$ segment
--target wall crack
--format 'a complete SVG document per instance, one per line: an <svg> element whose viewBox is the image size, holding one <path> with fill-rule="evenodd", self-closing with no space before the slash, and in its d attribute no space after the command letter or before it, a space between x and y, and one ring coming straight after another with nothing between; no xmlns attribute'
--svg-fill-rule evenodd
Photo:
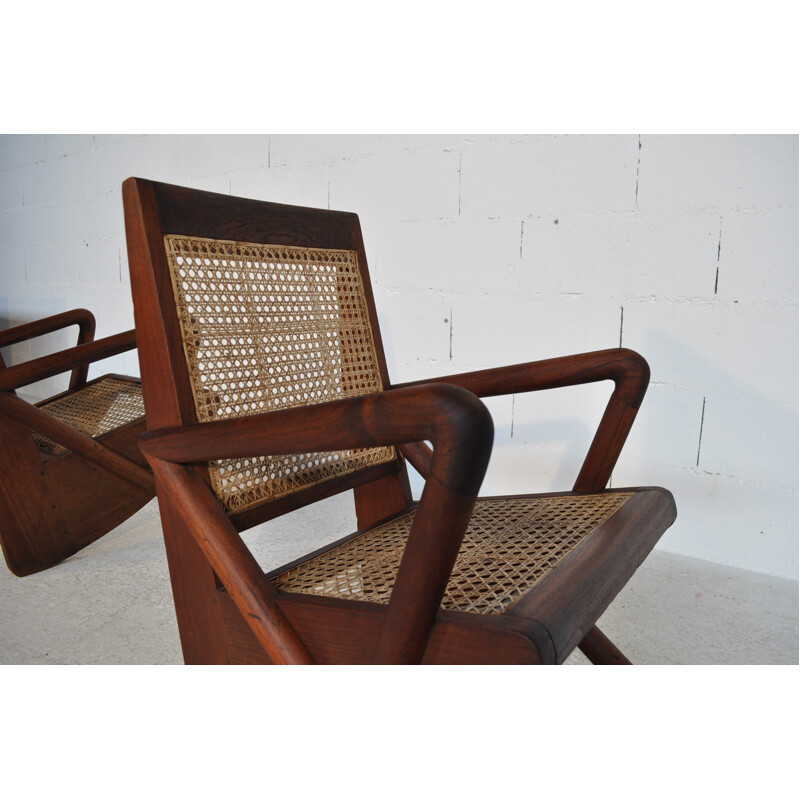
<svg viewBox="0 0 800 800"><path fill-rule="evenodd" d="M449 358L452 363L453 357L453 311L452 306L450 310L449 321Z"/></svg>
<svg viewBox="0 0 800 800"><path fill-rule="evenodd" d="M463 155L459 154L458 179L458 217L461 213L461 203L462 181L462 156Z"/></svg>
<svg viewBox="0 0 800 800"><path fill-rule="evenodd" d="M642 144L641 139L641 135L639 135L638 140L638 153L636 174L635 197L635 209L638 210L639 177L640 173L641 157Z"/></svg>
<svg viewBox="0 0 800 800"><path fill-rule="evenodd" d="M699 438L697 455L696 466L699 466L700 454L702 439L704 421L704 417L706 402L706 397L704 397L703 402L701 414L701 418Z"/></svg>

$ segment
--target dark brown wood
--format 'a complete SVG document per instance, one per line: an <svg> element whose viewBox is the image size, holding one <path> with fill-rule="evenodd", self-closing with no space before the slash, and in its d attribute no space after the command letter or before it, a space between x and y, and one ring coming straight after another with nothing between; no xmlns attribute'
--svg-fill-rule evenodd
<svg viewBox="0 0 800 800"><path fill-rule="evenodd" d="M19 325L0 332L0 348L41 336L76 324L79 328L77 344L80 345L93 341L97 323L94 316L88 309L74 309L65 312ZM88 363L77 366L73 371L69 383L70 388L74 388L86 382L88 370ZM0 354L0 368L7 367Z"/></svg>
<svg viewBox="0 0 800 800"><path fill-rule="evenodd" d="M615 514L560 562L557 569L550 572L507 612L509 616L536 620L550 632L559 664L582 642L605 610L652 549L664 530L670 526L677 515L672 495L661 488L641 489Z"/></svg>
<svg viewBox="0 0 800 800"><path fill-rule="evenodd" d="M96 324L94 315L88 309L73 309L68 311L22 324L0 331L0 347L8 346L75 325L79 326L79 343L83 343L93 340Z"/></svg>
<svg viewBox="0 0 800 800"><path fill-rule="evenodd" d="M163 246L163 235L160 225L154 184L129 179L123 185L127 245L130 264L151 263L153 268L132 273L132 291L137 338L140 355L139 361L145 395L146 416L149 429L197 422L188 374L185 363L178 318L174 311L174 298Z"/></svg>
<svg viewBox="0 0 800 800"><path fill-rule="evenodd" d="M158 499L166 552L183 656L186 664L225 664L231 662L228 634L222 618L219 600L219 582L211 566L195 539L178 507L163 493ZM249 629L244 619L238 611L242 624Z"/></svg>
<svg viewBox="0 0 800 800"><path fill-rule="evenodd" d="M463 387L480 397L486 397L560 388L607 380L614 381L614 389L573 489L582 492L600 491L606 486L648 387L650 371L645 359L633 351L621 348L582 354L466 373L462 373L402 384L395 384L395 388L424 385L428 383L447 383ZM424 452L417 447L417 455L424 467Z"/></svg>
<svg viewBox="0 0 800 800"><path fill-rule="evenodd" d="M49 414L10 393L0 393L0 413L62 445L72 452L78 453L104 469L145 490L152 496L155 494L155 484L151 472L108 448L95 439L82 433Z"/></svg>
<svg viewBox="0 0 800 800"><path fill-rule="evenodd" d="M95 318L87 309L75 309L0 332L0 346L17 343L73 325L79 326L78 345L10 367L0 364L0 468L4 471L0 496L0 542L9 569L20 577L53 567L119 525L154 496L154 480L135 442L144 428L144 420L125 425L96 438L89 437L14 394L17 388L71 370L70 388L49 401L69 395L85 385L89 363L136 348L135 331L129 331L94 342ZM69 449L58 456L38 450L33 438L34 430Z"/></svg>
<svg viewBox="0 0 800 800"><path fill-rule="evenodd" d="M0 412L0 462L4 470L0 494L0 539L7 565L12 573L20 577L48 569L81 550L123 522L153 497L154 488L144 489L98 466L78 453L69 452L57 457L43 455L36 446L30 430L9 416ZM100 446L147 475L146 464L135 442L144 429L144 420L110 432L97 440Z"/></svg>
<svg viewBox="0 0 800 800"><path fill-rule="evenodd" d="M217 499L202 480L183 468L161 461L154 460L154 468L158 479L159 493L179 511L213 570L228 589L238 608L272 663L289 664L307 664L314 663L306 647L284 615L276 600L276 593L265 579L263 572L227 518L221 513Z"/></svg>
<svg viewBox="0 0 800 800"><path fill-rule="evenodd" d="M432 449L424 442L412 442L410 443L405 443L399 446L400 451L407 460L423 478L427 478L430 468L432 457Z"/></svg>
<svg viewBox="0 0 800 800"><path fill-rule="evenodd" d="M598 617L674 517L674 502L664 490L643 490L504 614L483 616L441 611L439 606L488 461L493 432L486 408L476 397L547 389L610 380L615 387L571 495L603 490L647 388L650 374L644 358L626 349L608 350L394 386L390 385L358 218L354 214L281 205L220 195L131 178L123 186L129 258L148 425L140 444L155 471L179 627L186 663L560 663L578 643L599 657L621 662L625 658L593 627ZM378 394L247 417L197 424L163 243L165 233L254 243L356 251L384 389ZM338 491L354 489L359 529L411 507L405 458L427 481L387 606L276 592L236 533L253 521L271 518ZM227 516L206 485L208 460L338 450L394 444L400 453L393 462L335 479L242 514Z"/></svg>
<svg viewBox="0 0 800 800"><path fill-rule="evenodd" d="M395 470L394 474L356 486L353 493L358 527L364 529L408 507L412 501L412 496L406 472Z"/></svg>
<svg viewBox="0 0 800 800"><path fill-rule="evenodd" d="M67 532L67 524L52 497L37 448L29 431L21 425L0 416L1 449L3 464L13 470L10 474L4 474L0 484L0 542L7 565L14 574L21 577L56 564L71 555Z"/></svg>
<svg viewBox="0 0 800 800"><path fill-rule="evenodd" d="M494 430L486 407L470 393L458 387L441 384L399 390L253 416L157 430L143 435L139 445L159 476L170 463L190 464L220 458L341 450L424 439L434 443L431 468L399 570L375 654L377 663L415 663L421 658L489 459ZM209 515L188 522L198 543L209 542L209 547L224 548L225 528L210 529ZM238 606L247 602L240 587L220 577ZM176 495L177 478L169 486L174 501L189 507L198 496ZM248 622L251 626L259 614L251 607ZM275 635L263 630L265 640Z"/></svg>
<svg viewBox="0 0 800 800"><path fill-rule="evenodd" d="M546 632L534 623L483 618L455 612L439 612L436 623L429 638L421 663L446 665L469 664L553 664L552 648ZM306 644L317 663L332 664L371 664L384 619L386 607L368 603L319 598L293 594L279 594L279 601L286 616ZM238 664L272 664L225 589L219 589L218 599L230 647L231 660Z"/></svg>
<svg viewBox="0 0 800 800"><path fill-rule="evenodd" d="M183 354L178 319L170 305L174 302L164 251L159 202L154 183L131 178L123 183L122 190L133 303L148 429L197 422ZM186 664L225 663L228 659L228 648L216 598L218 580L208 561L175 505L164 497L159 497L162 525L183 655ZM207 468L199 467L196 472L205 481L209 480Z"/></svg>
<svg viewBox="0 0 800 800"><path fill-rule="evenodd" d="M131 330L49 355L40 357L27 362L0 370L0 391L7 392L21 387L97 361L121 353L136 349L135 331Z"/></svg>
<svg viewBox="0 0 800 800"><path fill-rule="evenodd" d="M592 663L598 665L632 665L628 658L594 625L579 644L579 648Z"/></svg>
<svg viewBox="0 0 800 800"><path fill-rule="evenodd" d="M436 477L432 467L432 475L426 483L401 561L373 658L373 664L414 664L421 660L475 503L475 494L449 491ZM488 448L483 468L488 464Z"/></svg>
<svg viewBox="0 0 800 800"><path fill-rule="evenodd" d="M154 490L143 488L113 474L77 453L70 453L43 460L43 473L48 482L53 501L67 521L71 539L77 552L118 526L153 498ZM148 467L137 445L137 439L144 429L144 420L114 430L97 438L101 444L123 457L143 467Z"/></svg>
<svg viewBox="0 0 800 800"><path fill-rule="evenodd" d="M141 437L140 446L149 460L155 458L176 463L189 464L208 460L336 450L391 445L421 434L433 442L446 440L450 448L433 454L431 473L456 486L479 487L482 474L479 466L458 461L470 436L474 436L482 448L490 448L493 426L486 407L473 394L455 386L444 384L429 384L305 406L301 406L244 417L215 420L200 424L171 426L149 431ZM481 448L479 455L489 455Z"/></svg>

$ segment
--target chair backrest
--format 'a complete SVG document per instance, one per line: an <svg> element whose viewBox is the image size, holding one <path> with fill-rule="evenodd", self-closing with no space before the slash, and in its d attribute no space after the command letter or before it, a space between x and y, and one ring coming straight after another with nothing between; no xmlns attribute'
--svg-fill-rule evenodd
<svg viewBox="0 0 800 800"><path fill-rule="evenodd" d="M357 215L253 201L131 178L123 186L131 275L148 428L239 417L381 391L389 384ZM352 486L356 482L384 475L388 464L400 469L394 447L367 450L221 461L208 464L208 480L225 508L234 514L293 495L291 507Z"/></svg>

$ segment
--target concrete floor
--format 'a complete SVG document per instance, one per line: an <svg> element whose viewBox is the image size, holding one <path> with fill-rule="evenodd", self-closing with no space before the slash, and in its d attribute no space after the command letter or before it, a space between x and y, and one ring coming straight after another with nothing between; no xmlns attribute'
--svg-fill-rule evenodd
<svg viewBox="0 0 800 800"><path fill-rule="evenodd" d="M0 664L182 664L157 506L155 500L110 534L62 564L46 572L20 579L0 566ZM600 620L599 626L635 664L798 664L798 583L657 551L653 552ZM351 530L351 500L346 494L248 532L244 537L265 570L276 567ZM578 651L568 658L567 664L589 663ZM326 530L325 539L315 533Z"/></svg>

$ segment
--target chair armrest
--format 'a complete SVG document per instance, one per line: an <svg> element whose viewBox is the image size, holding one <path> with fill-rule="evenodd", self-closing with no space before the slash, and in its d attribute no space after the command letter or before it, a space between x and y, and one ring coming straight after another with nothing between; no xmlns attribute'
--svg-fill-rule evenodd
<svg viewBox="0 0 800 800"><path fill-rule="evenodd" d="M131 330L95 341L91 341L17 365L0 369L0 391L12 391L20 387L70 370L74 370L99 360L137 348L135 330Z"/></svg>
<svg viewBox="0 0 800 800"><path fill-rule="evenodd" d="M75 309L30 322L19 325L0 331L0 348L43 335L75 324L79 325L79 343L84 343L92 340L96 326L94 316L88 309Z"/></svg>
<svg viewBox="0 0 800 800"><path fill-rule="evenodd" d="M459 387L431 384L248 417L152 431L141 436L139 446L153 468L159 490L168 492L191 527L196 540L262 644L270 646L265 630L281 629L286 623L276 615L273 588L260 584L261 601L253 601L251 556L246 556L219 519L212 526L195 514L201 486L176 465L216 459L341 450L427 440L434 444L431 467L397 575L375 653L375 663L414 663L420 660L471 515L476 496L487 467L493 440L493 425L487 408L471 393ZM238 557L246 566L245 573L231 565L230 548L238 548Z"/></svg>
<svg viewBox="0 0 800 800"><path fill-rule="evenodd" d="M472 393L451 385L430 383L424 386L390 390L370 395L293 408L250 416L147 431L140 438L140 447L146 456L174 463L189 464L213 460L327 451L394 445L423 439L443 443L448 436L455 442L469 437L474 417L482 424L490 417L485 407ZM483 476L472 482L465 477L474 471L461 452L457 458L440 454L438 470L432 475L456 491L469 494L477 491ZM491 449L491 434L486 445Z"/></svg>
<svg viewBox="0 0 800 800"><path fill-rule="evenodd" d="M391 388L421 386L430 382L451 384L463 387L480 397L484 397L572 386L611 379L616 384L573 489L577 492L599 492L606 486L648 387L650 374L649 368L644 358L632 350L618 348L441 377L396 385ZM403 450L414 466L414 457L424 466L424 458L417 452Z"/></svg>
<svg viewBox="0 0 800 800"><path fill-rule="evenodd" d="M68 327L74 324L79 326L77 345L84 344L93 341L96 327L95 316L88 309L75 309L13 327L0 332L0 348L27 340ZM71 377L69 386L72 388L85 382L87 377L88 365L82 365L75 368ZM0 367L6 366L0 355Z"/></svg>

